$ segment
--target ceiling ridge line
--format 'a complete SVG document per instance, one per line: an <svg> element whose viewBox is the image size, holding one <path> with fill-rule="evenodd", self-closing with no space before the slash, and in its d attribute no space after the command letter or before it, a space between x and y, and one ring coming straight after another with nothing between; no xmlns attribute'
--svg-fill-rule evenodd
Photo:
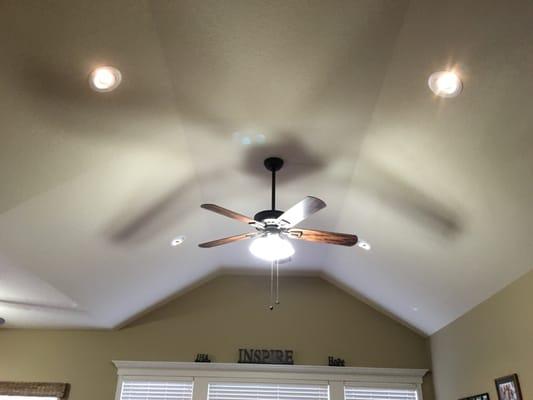
<svg viewBox="0 0 533 400"><path fill-rule="evenodd" d="M372 108L372 111L365 127L357 154L353 165L353 169L348 183L346 186L346 194L341 202L340 210L343 210L347 201L347 196L355 179L355 175L359 165L365 144L367 142L370 135L369 129L375 119L376 107L382 96L383 88L390 69L392 61L396 55L398 44L406 23L406 17L410 10L412 2L408 0L408 4L403 12L402 17L394 42L391 46L391 49L387 64L383 71L383 75L376 93ZM338 230L338 226L341 220L340 216L341 212L339 212L339 216L335 220L333 227ZM325 261L329 260L330 251L328 250L325 257Z"/></svg>

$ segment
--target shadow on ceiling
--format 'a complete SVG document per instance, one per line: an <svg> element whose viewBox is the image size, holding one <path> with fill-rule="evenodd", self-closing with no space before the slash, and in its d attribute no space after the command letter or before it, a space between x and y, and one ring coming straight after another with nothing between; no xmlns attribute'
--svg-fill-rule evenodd
<svg viewBox="0 0 533 400"><path fill-rule="evenodd" d="M221 168L207 174L190 176L185 182L178 185L137 214L132 215L126 206L121 215L117 216L108 229L108 235L113 242L121 244L135 244L148 240L159 232L170 229L182 217L189 214L193 210L182 207L189 202L183 200L189 196L191 191L196 190L199 181L203 185L208 185L212 182L230 180L232 171ZM284 140L277 143L257 145L248 147L242 159L240 169L247 172L252 176L264 179L264 184L270 187L270 174L265 168L263 164L264 159L271 156L279 156L285 159L284 169L278 180L285 183L297 180L304 176L315 173L326 165L292 134L283 134ZM291 162L292 154L297 155L297 164ZM231 209L231 204L219 204L222 206ZM216 198L208 201L216 202Z"/></svg>

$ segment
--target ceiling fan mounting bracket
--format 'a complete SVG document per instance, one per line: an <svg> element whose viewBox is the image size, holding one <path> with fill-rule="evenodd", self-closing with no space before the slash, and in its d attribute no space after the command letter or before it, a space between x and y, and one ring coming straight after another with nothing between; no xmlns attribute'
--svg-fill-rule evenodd
<svg viewBox="0 0 533 400"><path fill-rule="evenodd" d="M283 167L284 163L283 159L282 159L278 157L269 157L264 160L264 165L266 169L272 172L274 172L278 171Z"/></svg>

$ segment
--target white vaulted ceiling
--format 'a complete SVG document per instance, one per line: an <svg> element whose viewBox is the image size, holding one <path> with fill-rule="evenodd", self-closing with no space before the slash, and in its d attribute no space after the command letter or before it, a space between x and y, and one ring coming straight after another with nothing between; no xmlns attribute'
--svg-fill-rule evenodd
<svg viewBox="0 0 533 400"><path fill-rule="evenodd" d="M426 334L433 333L532 268L533 252L533 134L533 78L533 4L529 1L269 1L42 1L0 2L0 128L0 317L7 319L7 327L72 327L111 328L225 268L256 271L267 267L249 254L246 241L213 249L199 249L197 243L247 231L247 226L200 209L200 203L211 202L248 215L269 207L269 176L261 164L265 156L282 156L286 163L278 178L278 208L285 209L309 194L324 199L329 206L305 222L303 226L326 230L355 233L372 244L372 250L295 242L296 255L281 271L318 273ZM426 86L429 74L453 66L464 80L463 94L453 99L437 99ZM101 94L91 91L86 81L90 70L105 63L121 69L124 82L115 92ZM178 234L187 238L178 248L168 244Z"/></svg>

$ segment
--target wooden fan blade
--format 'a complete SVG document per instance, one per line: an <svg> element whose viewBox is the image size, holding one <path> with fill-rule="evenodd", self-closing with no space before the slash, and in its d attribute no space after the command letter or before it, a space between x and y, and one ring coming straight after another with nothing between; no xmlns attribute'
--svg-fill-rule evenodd
<svg viewBox="0 0 533 400"><path fill-rule="evenodd" d="M208 210L219 214L239 221L245 223L254 225L258 222L251 218L227 209L214 204L202 204L201 207Z"/></svg>
<svg viewBox="0 0 533 400"><path fill-rule="evenodd" d="M289 237L291 238L315 242L325 243L338 245L349 246L354 246L358 242L358 238L356 235L323 231L318 230L300 229L289 229Z"/></svg>
<svg viewBox="0 0 533 400"><path fill-rule="evenodd" d="M254 237L259 233L250 233L237 235L229 237L219 239L199 244L199 247L204 248L209 248L218 246L242 240L247 239Z"/></svg>
<svg viewBox="0 0 533 400"><path fill-rule="evenodd" d="M306 196L303 200L296 204L286 211L279 217L278 216L278 221L283 221L288 224L289 227L295 226L302 221L323 208L326 207L326 203L320 199L312 196Z"/></svg>

